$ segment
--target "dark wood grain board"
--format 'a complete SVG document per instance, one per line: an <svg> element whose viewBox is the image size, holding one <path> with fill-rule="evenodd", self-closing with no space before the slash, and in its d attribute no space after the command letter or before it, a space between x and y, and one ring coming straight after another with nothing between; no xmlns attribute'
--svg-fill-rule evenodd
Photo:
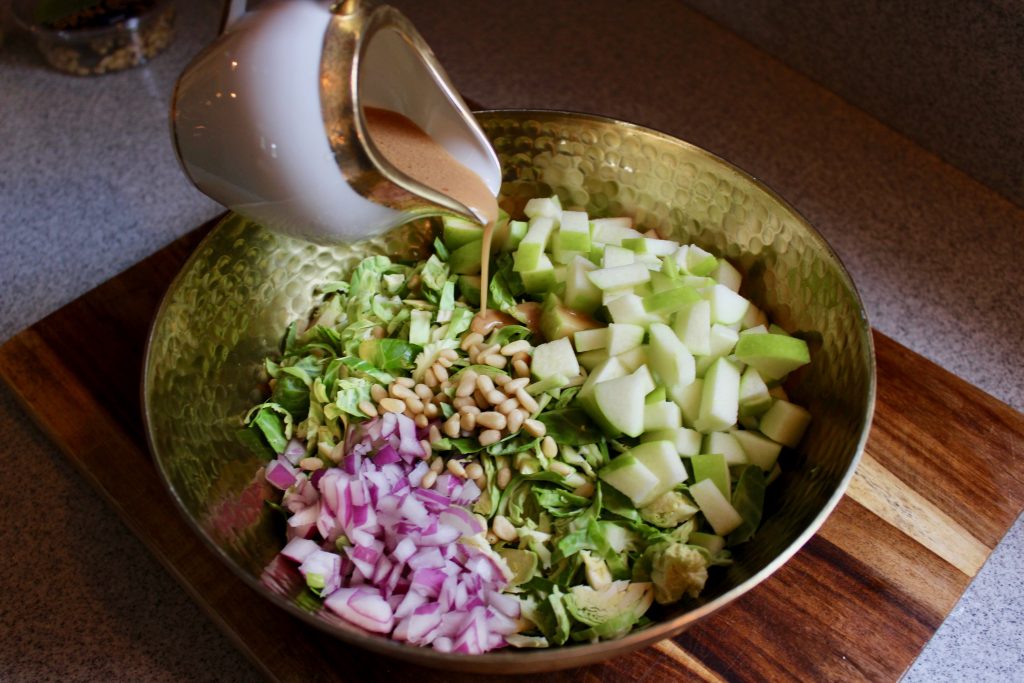
<svg viewBox="0 0 1024 683"><path fill-rule="evenodd" d="M848 493L821 531L789 562L762 585L677 638L603 664L538 677L549 681L778 680L894 680L906 669L948 613L977 570L1024 506L1024 416L877 332L878 396L875 421L864 461ZM429 681L462 680L458 675L424 669L351 648L286 615L232 576L182 520L159 480L146 447L140 411L139 389L145 337L163 292L210 225L202 227L29 328L0 347L0 374L18 395L26 409L164 565L233 640L268 676L282 680Z"/></svg>

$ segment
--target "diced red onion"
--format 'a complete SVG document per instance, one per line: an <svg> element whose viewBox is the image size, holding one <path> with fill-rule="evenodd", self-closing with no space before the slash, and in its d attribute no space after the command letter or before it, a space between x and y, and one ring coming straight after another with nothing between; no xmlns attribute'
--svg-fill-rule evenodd
<svg viewBox="0 0 1024 683"><path fill-rule="evenodd" d="M281 456L289 462L293 466L297 466L302 459L306 457L306 448L304 443L298 440L293 438L288 443Z"/></svg>
<svg viewBox="0 0 1024 683"><path fill-rule="evenodd" d="M275 487L281 490L286 490L291 486L296 483L296 478L297 470L287 461L282 458L273 461L266 466L265 473L265 477L268 482Z"/></svg>
<svg viewBox="0 0 1024 683"><path fill-rule="evenodd" d="M293 561L300 564L314 551L319 550L319 546L314 541L301 538L296 538L289 541L280 552L281 555Z"/></svg>

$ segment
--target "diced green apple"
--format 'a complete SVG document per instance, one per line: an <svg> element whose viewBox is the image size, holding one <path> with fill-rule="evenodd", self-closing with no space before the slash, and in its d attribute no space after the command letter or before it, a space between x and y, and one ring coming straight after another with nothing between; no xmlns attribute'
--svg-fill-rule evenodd
<svg viewBox="0 0 1024 683"><path fill-rule="evenodd" d="M453 251L468 243L482 240L482 226L477 223L457 217L445 216L442 220L442 240L449 251Z"/></svg>
<svg viewBox="0 0 1024 683"><path fill-rule="evenodd" d="M649 283L652 289L652 292L656 294L668 290L674 289L681 286L678 279L662 271L663 272L651 272L651 279Z"/></svg>
<svg viewBox="0 0 1024 683"><path fill-rule="evenodd" d="M616 356L638 347L642 344L645 334L645 330L642 326L633 324L612 322L607 328L607 341L606 348L610 356Z"/></svg>
<svg viewBox="0 0 1024 683"><path fill-rule="evenodd" d="M649 363L655 375L666 387L685 386L691 384L695 378L695 365L693 356L685 346L668 326L662 323L652 323L648 329L650 337Z"/></svg>
<svg viewBox="0 0 1024 683"><path fill-rule="evenodd" d="M739 337L738 333L730 328L720 324L716 323L711 326L709 337L709 356L724 356L732 353L738 341Z"/></svg>
<svg viewBox="0 0 1024 683"><path fill-rule="evenodd" d="M588 413L610 438L623 434L634 437L639 436L643 429L644 397L653 386L645 383L644 378L635 374L600 382L594 385L592 393L583 404L585 409L591 407Z"/></svg>
<svg viewBox="0 0 1024 683"><path fill-rule="evenodd" d="M770 471L774 468L782 448L780 444L756 432L748 430L736 430L731 433L743 449L750 463L756 465L766 472Z"/></svg>
<svg viewBox="0 0 1024 683"><path fill-rule="evenodd" d="M643 298L644 307L647 312L664 316L688 307L702 298L699 292L694 288L681 285L675 288L657 292Z"/></svg>
<svg viewBox="0 0 1024 683"><path fill-rule="evenodd" d="M721 284L716 284L704 292L711 306L711 319L713 323L733 324L741 321L749 305L749 301L729 288Z"/></svg>
<svg viewBox="0 0 1024 683"><path fill-rule="evenodd" d="M539 258L537 267L532 270L526 270L519 272L526 292L534 294L543 294L551 291L557 282L553 265L547 255L542 253Z"/></svg>
<svg viewBox="0 0 1024 683"><path fill-rule="evenodd" d="M604 328L603 324L584 314L564 305L556 294L548 294L545 298L541 311L539 323L542 335L547 339L552 341L564 337L570 337L581 331L586 331Z"/></svg>
<svg viewBox="0 0 1024 683"><path fill-rule="evenodd" d="M687 541L688 544L695 545L705 548L713 558L717 555L725 548L725 540L722 536L701 532L691 532Z"/></svg>
<svg viewBox="0 0 1024 683"><path fill-rule="evenodd" d="M656 319L645 311L642 298L632 293L627 293L605 304L612 322L645 325Z"/></svg>
<svg viewBox="0 0 1024 683"><path fill-rule="evenodd" d="M658 477L627 451L613 459L597 473L599 478L628 497L637 508L641 504L659 484Z"/></svg>
<svg viewBox="0 0 1024 683"><path fill-rule="evenodd" d="M481 270L482 256L481 240L476 240L463 245L451 252L449 259L449 265L451 272L456 274L473 275L479 274Z"/></svg>
<svg viewBox="0 0 1024 683"><path fill-rule="evenodd" d="M508 226L508 236L502 248L505 251L515 251L528 231L528 223L525 221L509 221Z"/></svg>
<svg viewBox="0 0 1024 683"><path fill-rule="evenodd" d="M772 399L769 390L756 368L749 366L743 372L740 383L739 396L739 413L741 417L762 415L771 405Z"/></svg>
<svg viewBox="0 0 1024 683"><path fill-rule="evenodd" d="M553 263L560 265L568 265L575 257L584 257L588 252L573 250L566 250L556 243L552 248L549 256ZM557 239L558 232L554 235Z"/></svg>
<svg viewBox="0 0 1024 683"><path fill-rule="evenodd" d="M535 347L532 357L531 368L531 374L535 380L541 380L559 374L568 377L574 377L581 373L576 355L568 338L563 337L556 340Z"/></svg>
<svg viewBox="0 0 1024 683"><path fill-rule="evenodd" d="M742 524L743 519L731 504L728 496L724 495L710 479L705 479L689 486L689 493L699 507L710 525L717 535L725 536L733 531Z"/></svg>
<svg viewBox="0 0 1024 683"><path fill-rule="evenodd" d="M642 237L642 234L632 228L632 220L628 218L591 219L591 235L592 241L608 245L621 246L623 239Z"/></svg>
<svg viewBox="0 0 1024 683"><path fill-rule="evenodd" d="M736 358L757 369L765 381L780 379L797 368L810 362L809 350L805 341L792 336L769 333L745 335L738 342L735 350Z"/></svg>
<svg viewBox="0 0 1024 683"><path fill-rule="evenodd" d="M726 358L718 358L705 375L699 414L696 424L697 430L706 433L726 430L737 422L740 373L736 365Z"/></svg>
<svg viewBox="0 0 1024 683"><path fill-rule="evenodd" d="M678 245L675 241L657 239L646 237L633 238L623 239L622 246L638 254L649 254L658 257L670 255L674 254L678 250Z"/></svg>
<svg viewBox="0 0 1024 683"><path fill-rule="evenodd" d="M647 468L658 480L658 484L642 498L637 502L638 507L642 507L687 479L687 473L680 458L671 442L665 441L653 441L642 443L626 452L634 458L639 463Z"/></svg>
<svg viewBox="0 0 1024 683"><path fill-rule="evenodd" d="M656 389L656 384L647 364L642 364L631 372L631 376L637 377L641 383L641 386L643 390L644 397Z"/></svg>
<svg viewBox="0 0 1024 683"><path fill-rule="evenodd" d="M710 479L722 494L726 497L730 497L731 481L727 460L721 452L711 454L701 454L693 456L689 459L694 473L694 479L697 483L703 480Z"/></svg>
<svg viewBox="0 0 1024 683"><path fill-rule="evenodd" d="M626 376L630 373L617 358L611 357L601 362L590 369L590 373L577 395L578 399L582 400L592 393L594 388L598 383Z"/></svg>
<svg viewBox="0 0 1024 683"><path fill-rule="evenodd" d="M686 254L686 269L688 273L697 276L709 276L718 264L718 259L713 255L698 246L690 244Z"/></svg>
<svg viewBox="0 0 1024 683"><path fill-rule="evenodd" d="M691 353L695 355L710 355L710 337L711 321L710 302L703 300L694 303L689 307L676 313L673 319L673 328L676 334Z"/></svg>
<svg viewBox="0 0 1024 683"><path fill-rule="evenodd" d="M715 269L709 275L718 282L735 292L739 292L742 280L742 276L738 270L724 258L719 260Z"/></svg>
<svg viewBox="0 0 1024 683"><path fill-rule="evenodd" d="M605 349L596 349L587 352L579 353L578 358L579 364L590 372L602 363L608 360L609 356Z"/></svg>
<svg viewBox="0 0 1024 683"><path fill-rule="evenodd" d="M746 328L742 328L739 332L740 335L755 334L767 334L768 330L766 326L761 324L755 326Z"/></svg>
<svg viewBox="0 0 1024 683"><path fill-rule="evenodd" d="M556 194L548 198L533 198L528 201L524 209L525 215L532 219L540 217L544 217L552 219L557 222L561 219L562 210L560 201Z"/></svg>
<svg viewBox="0 0 1024 683"><path fill-rule="evenodd" d="M705 436L704 443L702 449L704 453L714 453L723 455L727 464L731 466L746 464L748 461L747 455L739 442L735 437L733 432L714 432Z"/></svg>
<svg viewBox="0 0 1024 683"><path fill-rule="evenodd" d="M546 259L545 252L549 240L556 226L555 220L549 217L540 216L531 220L526 234L520 243L515 253L513 269L517 272L528 272L536 270L540 264L542 257Z"/></svg>
<svg viewBox="0 0 1024 683"><path fill-rule="evenodd" d="M588 272L587 276L595 286L604 291L622 289L635 286L650 281L650 271L641 264L634 263L626 265L599 269Z"/></svg>
<svg viewBox="0 0 1024 683"><path fill-rule="evenodd" d="M602 268L609 268L632 264L636 261L634 254L631 250L613 245L607 245L604 250L602 261Z"/></svg>
<svg viewBox="0 0 1024 683"><path fill-rule="evenodd" d="M760 419L759 426L762 433L773 440L786 446L793 447L798 445L811 420L811 414L804 408L785 400L776 400Z"/></svg>
<svg viewBox="0 0 1024 683"><path fill-rule="evenodd" d="M560 226L555 241L556 245L567 251L589 252L591 245L591 240L588 216L585 212L577 211L563 211L561 215Z"/></svg>
<svg viewBox="0 0 1024 683"><path fill-rule="evenodd" d="M593 314L601 304L601 291L587 278L587 273L597 268L594 264L585 258L577 256L569 264L566 276L565 289L565 304L571 308L589 314Z"/></svg>
<svg viewBox="0 0 1024 683"><path fill-rule="evenodd" d="M645 396L645 403L647 405L667 400L667 392L663 385L659 385Z"/></svg>
<svg viewBox="0 0 1024 683"><path fill-rule="evenodd" d="M586 329L577 331L573 337L574 346L577 353L582 353L588 351L607 348L608 344L609 331L609 327L601 327L593 329Z"/></svg>
<svg viewBox="0 0 1024 683"><path fill-rule="evenodd" d="M684 427L680 427L676 429L645 431L641 436L641 442L663 440L671 442L680 456L691 457L700 453L702 440L702 435L697 431Z"/></svg>
<svg viewBox="0 0 1024 683"><path fill-rule="evenodd" d="M767 326L768 322L767 315L751 302L741 322L741 329L747 329L761 325Z"/></svg>
<svg viewBox="0 0 1024 683"><path fill-rule="evenodd" d="M681 427L681 414L679 408L674 402L666 401L651 403L645 403L644 414L644 432L655 430L667 430L676 429Z"/></svg>
<svg viewBox="0 0 1024 683"><path fill-rule="evenodd" d="M688 385L668 387L671 398L680 408L684 424L688 427L694 427L698 419L704 387L704 379L698 378Z"/></svg>
<svg viewBox="0 0 1024 683"><path fill-rule="evenodd" d="M633 372L648 363L649 353L649 345L642 345L616 356L622 364L629 372Z"/></svg>

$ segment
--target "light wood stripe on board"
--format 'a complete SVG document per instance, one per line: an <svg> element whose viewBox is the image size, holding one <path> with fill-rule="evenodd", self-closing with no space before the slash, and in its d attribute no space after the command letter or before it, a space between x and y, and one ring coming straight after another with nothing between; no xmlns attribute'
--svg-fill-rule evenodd
<svg viewBox="0 0 1024 683"><path fill-rule="evenodd" d="M703 682L710 683L724 683L725 680L712 670L707 667L698 659L671 639L666 639L655 644L653 648L677 662L686 670L692 673Z"/></svg>
<svg viewBox="0 0 1024 683"><path fill-rule="evenodd" d="M894 475L869 454L865 452L847 491L847 495L936 554L968 576L974 577L992 550L971 535L965 528Z"/></svg>

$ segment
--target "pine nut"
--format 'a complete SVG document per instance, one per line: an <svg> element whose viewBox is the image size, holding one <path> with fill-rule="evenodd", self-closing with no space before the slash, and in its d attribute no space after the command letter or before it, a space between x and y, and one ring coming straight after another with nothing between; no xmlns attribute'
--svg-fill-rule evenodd
<svg viewBox="0 0 1024 683"><path fill-rule="evenodd" d="M483 394L486 394L495 389L495 386L492 379L487 374L481 374L476 379L476 385Z"/></svg>
<svg viewBox="0 0 1024 683"><path fill-rule="evenodd" d="M424 412L423 414L429 419L437 418L439 411L437 404L430 402L425 405Z"/></svg>
<svg viewBox="0 0 1024 683"><path fill-rule="evenodd" d="M444 470L444 463L442 457L434 457L431 461L429 467L430 471L434 472L439 473Z"/></svg>
<svg viewBox="0 0 1024 683"><path fill-rule="evenodd" d="M526 419L523 423L523 427L531 436L538 437L544 436L546 432L546 426L538 420L534 419Z"/></svg>
<svg viewBox="0 0 1024 683"><path fill-rule="evenodd" d="M481 432L478 437L478 440L481 446L488 446L495 443L501 439L501 432L495 429L488 429Z"/></svg>
<svg viewBox="0 0 1024 683"><path fill-rule="evenodd" d="M453 363L450 359L444 357L439 355L436 360L437 364L446 369L451 367Z"/></svg>
<svg viewBox="0 0 1024 683"><path fill-rule="evenodd" d="M575 470L570 466L560 461L552 461L549 465L548 469L551 471L564 477L571 475Z"/></svg>
<svg viewBox="0 0 1024 683"><path fill-rule="evenodd" d="M522 377L509 381L502 389L508 394L513 394L520 389L526 388L530 382L529 378Z"/></svg>
<svg viewBox="0 0 1024 683"><path fill-rule="evenodd" d="M514 398L509 398L496 406L497 411L507 416L519 408L519 403L517 399L513 397Z"/></svg>
<svg viewBox="0 0 1024 683"><path fill-rule="evenodd" d="M481 344L484 340L483 334L473 332L465 336L460 346L461 350L468 351L473 345Z"/></svg>
<svg viewBox="0 0 1024 683"><path fill-rule="evenodd" d="M466 406L475 406L476 404L475 400L471 397L456 397L452 402L452 406L458 410Z"/></svg>
<svg viewBox="0 0 1024 683"><path fill-rule="evenodd" d="M500 490L504 490L508 485L511 479L512 474L510 468L506 466L500 469L497 475L497 485Z"/></svg>
<svg viewBox="0 0 1024 683"><path fill-rule="evenodd" d="M418 397L412 394L404 400L409 410L414 415L422 413L424 409L424 404Z"/></svg>
<svg viewBox="0 0 1024 683"><path fill-rule="evenodd" d="M518 536L516 529L506 517L502 515L496 515L492 523L493 533L500 539L506 541L514 541Z"/></svg>
<svg viewBox="0 0 1024 683"><path fill-rule="evenodd" d="M523 377L530 378L530 371L529 367L525 361L521 360L514 360L513 363L513 368L518 378L519 377Z"/></svg>
<svg viewBox="0 0 1024 683"><path fill-rule="evenodd" d="M455 414L450 417L444 424L444 432L448 437L455 438L459 436L459 432L461 428L460 424L461 422L459 415Z"/></svg>
<svg viewBox="0 0 1024 683"><path fill-rule="evenodd" d="M443 382L448 380L449 376L447 371L444 367L437 363L435 363L432 369L435 376L438 382Z"/></svg>
<svg viewBox="0 0 1024 683"><path fill-rule="evenodd" d="M400 377L395 380L395 383L406 388L411 389L415 386L415 382L412 378L406 377Z"/></svg>
<svg viewBox="0 0 1024 683"><path fill-rule="evenodd" d="M421 412L415 415L414 422L418 428L427 428L429 424L429 420L425 414Z"/></svg>
<svg viewBox="0 0 1024 683"><path fill-rule="evenodd" d="M371 396L374 401L379 402L383 398L387 397L387 390L382 385L376 384L371 385Z"/></svg>
<svg viewBox="0 0 1024 683"><path fill-rule="evenodd" d="M421 479L420 486L425 489L429 489L433 487L437 480L438 472L432 470L428 470Z"/></svg>
<svg viewBox="0 0 1024 683"><path fill-rule="evenodd" d="M515 393L516 398L517 398L522 406L531 414L536 413L539 409L539 405L536 400L525 391L525 389L520 388Z"/></svg>
<svg viewBox="0 0 1024 683"><path fill-rule="evenodd" d="M477 424L484 428L498 430L506 429L507 420L506 416L496 411L481 412L477 417Z"/></svg>
<svg viewBox="0 0 1024 683"><path fill-rule="evenodd" d="M465 431L473 431L476 426L476 414L472 413L462 413L460 420L461 429Z"/></svg>
<svg viewBox="0 0 1024 683"><path fill-rule="evenodd" d="M389 394L394 398L403 400L415 395L411 390L404 386L395 382L389 388Z"/></svg>
<svg viewBox="0 0 1024 683"><path fill-rule="evenodd" d="M394 398L386 397L381 399L379 403L380 408L388 412L397 413L403 413L407 407L404 401Z"/></svg>
<svg viewBox="0 0 1024 683"><path fill-rule="evenodd" d="M447 463L447 468L450 473L461 478L466 478L466 471L462 464L458 460L450 459Z"/></svg>
<svg viewBox="0 0 1024 683"><path fill-rule="evenodd" d="M469 404L459 408L458 411L461 414L469 414L471 413L478 416L482 413L479 407L473 404Z"/></svg>
<svg viewBox="0 0 1024 683"><path fill-rule="evenodd" d="M315 471L321 469L323 466L323 462L320 458L314 457L307 457L300 460L299 465L301 469L309 471Z"/></svg>
<svg viewBox="0 0 1024 683"><path fill-rule="evenodd" d="M433 389L437 387L439 383L437 378L431 368L429 368L424 372L423 382L427 387Z"/></svg>
<svg viewBox="0 0 1024 683"><path fill-rule="evenodd" d="M379 325L372 328L371 332L372 336L378 339L383 339L386 335L386 329Z"/></svg>
<svg viewBox="0 0 1024 683"><path fill-rule="evenodd" d="M377 417L378 413L377 409L373 405L370 401L362 401L358 403L357 407L359 410L361 412L369 418L373 418ZM379 386L378 384L373 386Z"/></svg>
<svg viewBox="0 0 1024 683"><path fill-rule="evenodd" d="M496 387L504 387L512 379L506 374L497 374L492 377L492 379Z"/></svg>
<svg viewBox="0 0 1024 683"><path fill-rule="evenodd" d="M523 423L526 418L525 412L517 408L516 408L507 413L507 428L510 433L515 433L522 429Z"/></svg>
<svg viewBox="0 0 1024 683"><path fill-rule="evenodd" d="M466 466L465 470L468 477L475 480L483 476L484 472L483 467L478 463L474 462Z"/></svg>
<svg viewBox="0 0 1024 683"><path fill-rule="evenodd" d="M525 363L529 363L531 359L529 354L522 352L518 352L512 356L512 361L521 360Z"/></svg>
<svg viewBox="0 0 1024 683"><path fill-rule="evenodd" d="M487 402L492 405L497 405L502 403L509 398L506 394L499 390L495 389L486 394L485 397Z"/></svg>
<svg viewBox="0 0 1024 683"><path fill-rule="evenodd" d="M514 342L508 343L500 349L500 353L505 356L512 356L518 353L527 352L531 347L530 343L527 340L523 339Z"/></svg>
<svg viewBox="0 0 1024 683"><path fill-rule="evenodd" d="M595 488L593 483L588 481L576 488L573 492L574 495L577 495L582 497L589 498L593 496L595 492Z"/></svg>
<svg viewBox="0 0 1024 683"><path fill-rule="evenodd" d="M421 439L420 443L422 450L421 458L425 459L429 458L432 453L432 448L430 442L425 439Z"/></svg>
<svg viewBox="0 0 1024 683"><path fill-rule="evenodd" d="M424 383L420 383L415 385L414 390L415 394L423 401L428 401L433 398L434 392L428 387Z"/></svg>
<svg viewBox="0 0 1024 683"><path fill-rule="evenodd" d="M435 443L441 440L442 438L440 430L436 424L432 424L434 425L430 425L428 432L428 438L431 444Z"/></svg>
<svg viewBox="0 0 1024 683"><path fill-rule="evenodd" d="M485 357L494 354L499 354L501 346L497 344L494 344L489 346L481 348L478 352L478 356Z"/></svg>
<svg viewBox="0 0 1024 683"><path fill-rule="evenodd" d="M331 461L337 463L341 461L345 454L344 451L344 441L334 446L329 453L328 456Z"/></svg>
<svg viewBox="0 0 1024 683"><path fill-rule="evenodd" d="M497 543L499 539L492 531L488 531L485 535L485 540L487 540L488 544L493 545Z"/></svg>
<svg viewBox="0 0 1024 683"><path fill-rule="evenodd" d="M541 442L541 450L545 457L550 458L556 457L558 453L558 449L554 439L550 436L545 436Z"/></svg>
<svg viewBox="0 0 1024 683"><path fill-rule="evenodd" d="M462 375L455 394L457 398L466 398L471 396L475 390L476 386L476 373L470 371Z"/></svg>
<svg viewBox="0 0 1024 683"><path fill-rule="evenodd" d="M487 400L486 396L477 388L474 393L474 400L476 404L482 407L488 407L491 405Z"/></svg>
<svg viewBox="0 0 1024 683"><path fill-rule="evenodd" d="M484 364L497 368L504 368L507 362L507 358L498 354L492 354L485 356L483 360Z"/></svg>
<svg viewBox="0 0 1024 683"><path fill-rule="evenodd" d="M443 349L437 354L441 357L451 361L454 361L458 359L458 353L452 349Z"/></svg>

